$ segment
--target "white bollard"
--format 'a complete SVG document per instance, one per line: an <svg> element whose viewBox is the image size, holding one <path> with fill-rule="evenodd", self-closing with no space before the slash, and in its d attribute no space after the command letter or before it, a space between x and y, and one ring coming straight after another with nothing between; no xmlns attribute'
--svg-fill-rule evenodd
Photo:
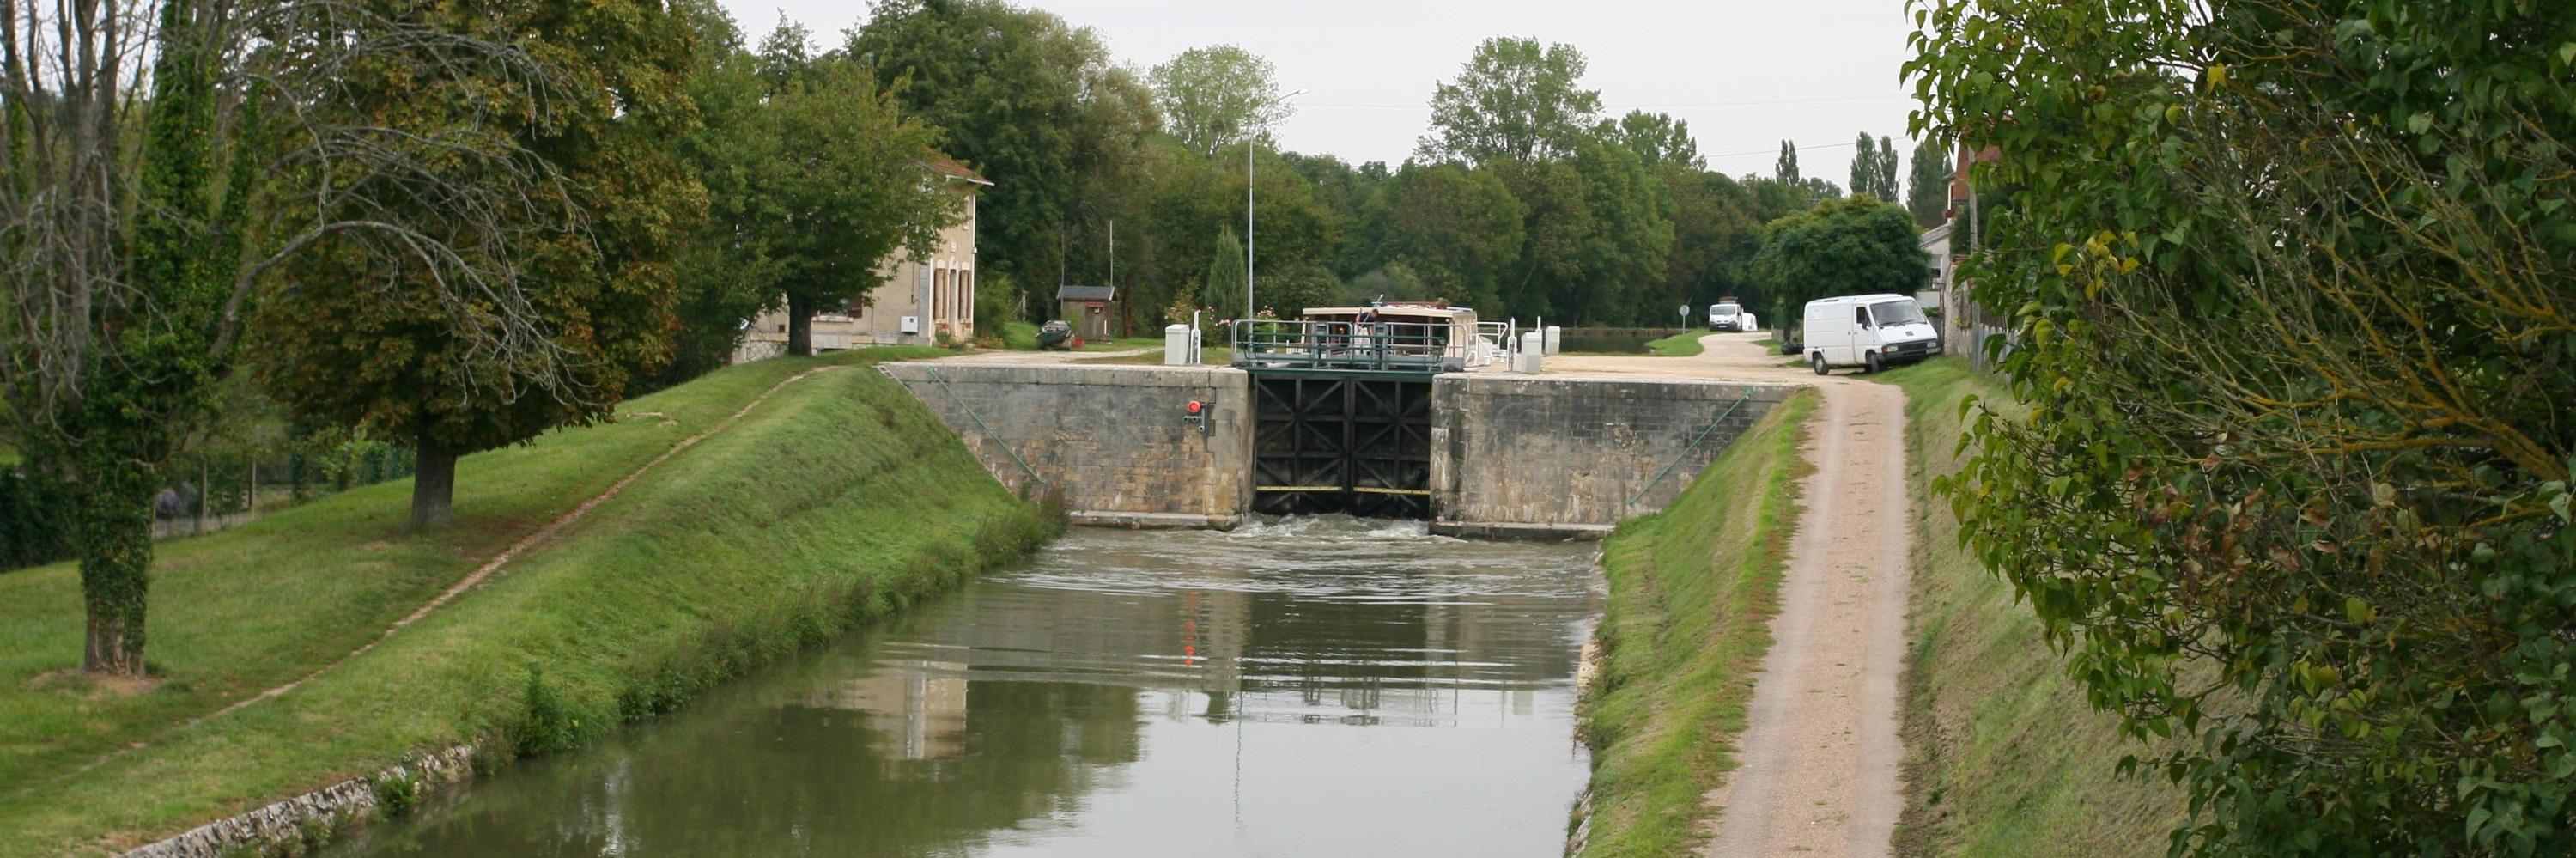
<svg viewBox="0 0 2576 858"><path fill-rule="evenodd" d="M1545 349L1544 335L1536 330L1522 335L1518 371L1531 374L1538 374L1541 370L1542 357Z"/></svg>
<svg viewBox="0 0 2576 858"><path fill-rule="evenodd" d="M1555 355L1559 353L1561 326L1546 326L1544 333L1544 353L1548 355Z"/></svg>
<svg viewBox="0 0 2576 858"><path fill-rule="evenodd" d="M1191 330L1188 325L1172 324L1165 328L1164 364L1169 365L1187 365L1193 363L1193 355Z"/></svg>

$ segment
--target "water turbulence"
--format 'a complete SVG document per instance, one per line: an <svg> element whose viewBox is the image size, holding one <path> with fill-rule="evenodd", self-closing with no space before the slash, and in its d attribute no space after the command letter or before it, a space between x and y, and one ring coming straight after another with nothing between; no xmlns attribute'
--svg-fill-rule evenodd
<svg viewBox="0 0 2576 858"><path fill-rule="evenodd" d="M1558 854L1588 763L1573 734L1577 650L1598 608L1588 577L1589 546L1478 543L1425 535L1422 523L1324 517L1265 520L1228 533L1075 531L1018 570L992 575L888 625L714 694L680 713L579 752L527 762L424 808L410 820L369 828L336 850L345 855L1167 855Z"/></svg>

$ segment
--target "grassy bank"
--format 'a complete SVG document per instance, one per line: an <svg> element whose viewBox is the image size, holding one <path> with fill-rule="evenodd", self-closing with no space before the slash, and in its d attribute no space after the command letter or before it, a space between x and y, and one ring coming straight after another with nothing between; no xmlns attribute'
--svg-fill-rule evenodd
<svg viewBox="0 0 2576 858"><path fill-rule="evenodd" d="M65 675L76 663L82 626L76 570L59 564L0 577L0 855L121 848L346 777L376 771L410 751L467 742L499 752L556 750L679 703L707 685L908 603L1036 544L1051 525L987 478L957 440L894 382L864 368L821 373L784 388L723 432L674 457L569 528L442 609L289 693L182 730L177 725L337 660L501 550L799 371L897 355L878 350L739 366L625 405L616 424L551 434L530 445L470 457L459 466L458 525L430 535L401 534L409 485L399 482L348 492L214 536L168 544L155 570L150 652L157 683L144 687L103 686ZM139 741L145 747L99 761L107 751Z"/></svg>
<svg viewBox="0 0 2576 858"><path fill-rule="evenodd" d="M1963 429L1957 405L1969 393L1994 403L2009 399L2000 385L1951 358L1878 375L1908 392L1909 452L1920 562L1913 580L1913 643L1908 672L1908 806L1897 840L1902 855L2162 855L2167 833L2184 816L2181 795L2161 782L2116 776L2115 765L2124 754L2144 752L2114 733L2115 718L2089 708L2081 688L2042 639L2039 625L2026 606L2015 603L2009 584L1984 569L1957 542L1958 529L1946 502L1929 496L1929 480L1957 469L1956 446Z"/></svg>
<svg viewBox="0 0 2576 858"><path fill-rule="evenodd" d="M1654 355L1668 357L1688 357L1700 355L1704 350L1700 340L1707 332L1690 330L1648 342L1647 347Z"/></svg>
<svg viewBox="0 0 2576 858"><path fill-rule="evenodd" d="M1703 797L1734 764L1730 737L1741 730L1754 673L1770 642L1768 627L1797 514L1797 480L1807 469L1797 450L1818 396L1804 391L1776 408L1719 456L1665 511L1623 523L1603 547L1610 599L1599 633L1604 659L1587 703L1586 741L1594 750L1592 827L1584 854L1607 856L1679 856L1697 837Z"/></svg>

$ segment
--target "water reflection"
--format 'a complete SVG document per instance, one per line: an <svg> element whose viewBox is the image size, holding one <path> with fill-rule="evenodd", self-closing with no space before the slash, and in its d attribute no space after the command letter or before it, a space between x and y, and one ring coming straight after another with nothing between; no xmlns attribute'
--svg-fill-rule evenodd
<svg viewBox="0 0 2576 858"><path fill-rule="evenodd" d="M1418 525L1298 518L1218 534L1076 531L1023 569L990 577L884 628L729 689L675 716L578 753L527 763L432 806L408 823L376 827L337 850L350 855L1156 855L1553 854L1560 850L1567 806L1584 779L1585 762L1573 736L1571 676L1577 645L1594 610L1583 547L1471 543L1422 535Z"/></svg>

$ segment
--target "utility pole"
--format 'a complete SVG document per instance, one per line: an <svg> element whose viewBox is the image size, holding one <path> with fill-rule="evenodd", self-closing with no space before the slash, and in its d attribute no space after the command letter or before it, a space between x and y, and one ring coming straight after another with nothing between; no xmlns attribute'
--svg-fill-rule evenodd
<svg viewBox="0 0 2576 858"><path fill-rule="evenodd" d="M1257 314L1254 285L1254 154L1258 144L1258 130L1247 128L1245 139L1246 145L1247 208L1246 212L1247 226L1245 238L1246 260L1246 289L1247 301L1243 316L1247 321ZM1264 103L1265 107L1271 104L1282 103L1304 94L1308 91L1302 88Z"/></svg>

